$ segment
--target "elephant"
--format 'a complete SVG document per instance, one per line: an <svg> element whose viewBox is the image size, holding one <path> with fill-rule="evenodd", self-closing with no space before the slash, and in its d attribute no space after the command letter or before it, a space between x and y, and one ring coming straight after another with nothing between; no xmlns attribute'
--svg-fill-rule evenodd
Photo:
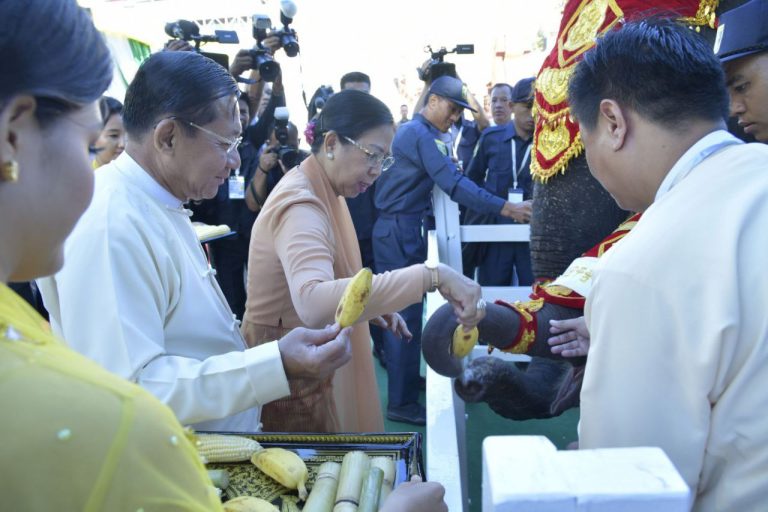
<svg viewBox="0 0 768 512"><path fill-rule="evenodd" d="M578 404L586 358L565 359L551 353L546 342L548 319L573 318L582 314L581 309L564 307L546 301L530 314L537 320L533 342L515 350L532 356L531 362L524 365L508 362L492 357L477 358L466 364L452 357L449 348L453 330L458 325L449 308L439 308L425 325L422 336L422 348L428 364L439 373L456 378L454 386L458 395L467 402L486 402L497 414L515 420L553 417ZM618 207L612 198L591 175L584 154L570 160L563 173L556 174L544 183L535 179L530 243L533 272L536 280L548 280L561 275L572 261L611 233L630 214ZM511 305L489 303L485 319L478 325L480 341L505 350L509 347L511 333L518 333L523 315ZM716 15L739 6L748 0L724 0L717 3ZM715 41L716 31L706 26L695 28L711 44Z"/></svg>
<svg viewBox="0 0 768 512"><path fill-rule="evenodd" d="M422 349L426 362L439 374L457 378L454 384L457 394L467 402L486 402L497 414L515 420L554 417L577 404L586 358L566 358L552 354L546 341L549 336L547 327L537 328L533 339L522 352L532 356L532 361L525 365L514 364L492 357L476 358L464 367L464 362L451 356L449 346L457 321L450 305L443 305L429 318L422 332ZM571 262L607 236L631 214L618 207L613 199L590 174L584 155L570 161L566 172L545 183L536 182L534 189L533 214L531 225L531 255L534 274L537 279L551 279L563 273ZM485 317L478 326L480 341L506 351L520 327L521 314L511 305L499 302L487 305ZM583 310L545 302L535 313L538 326L548 326L549 319L563 319L581 316Z"/></svg>

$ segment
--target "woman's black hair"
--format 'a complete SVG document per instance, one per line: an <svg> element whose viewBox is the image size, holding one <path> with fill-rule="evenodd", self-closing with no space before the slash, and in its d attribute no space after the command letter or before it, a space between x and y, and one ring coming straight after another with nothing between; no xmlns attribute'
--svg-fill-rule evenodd
<svg viewBox="0 0 768 512"><path fill-rule="evenodd" d="M321 150L326 132L333 131L340 135L339 141L343 144L349 144L344 138L345 136L355 140L365 132L383 125L394 125L394 118L386 105L375 97L370 94L356 90L344 90L330 97L319 115L315 120L313 131L312 153L317 153Z"/></svg>
<svg viewBox="0 0 768 512"><path fill-rule="evenodd" d="M0 5L0 74L0 105L4 106L14 96L26 94L34 96L37 101L36 116L41 125L45 125L57 117L97 100L109 86L113 73L111 56L102 36L95 28L89 15L73 0L1 0Z"/></svg>
<svg viewBox="0 0 768 512"><path fill-rule="evenodd" d="M103 125L106 125L111 116L117 114L121 114L123 109L123 104L118 100L112 97L108 96L102 96L100 103L100 109L102 117Z"/></svg>

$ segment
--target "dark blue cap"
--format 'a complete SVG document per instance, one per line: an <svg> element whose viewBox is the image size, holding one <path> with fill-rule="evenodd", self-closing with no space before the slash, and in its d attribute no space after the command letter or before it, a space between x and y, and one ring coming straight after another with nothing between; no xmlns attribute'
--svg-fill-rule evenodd
<svg viewBox="0 0 768 512"><path fill-rule="evenodd" d="M434 94L445 98L462 107L477 112L468 103L468 90L461 80L448 76L442 76L433 81L429 90L429 94Z"/></svg>
<svg viewBox="0 0 768 512"><path fill-rule="evenodd" d="M530 78L525 78L518 81L513 88L511 101L517 103L526 103L533 99L533 85L536 77L528 77Z"/></svg>
<svg viewBox="0 0 768 512"><path fill-rule="evenodd" d="M768 0L752 0L739 7L721 14L714 49L716 55L723 63L752 54L768 50Z"/></svg>

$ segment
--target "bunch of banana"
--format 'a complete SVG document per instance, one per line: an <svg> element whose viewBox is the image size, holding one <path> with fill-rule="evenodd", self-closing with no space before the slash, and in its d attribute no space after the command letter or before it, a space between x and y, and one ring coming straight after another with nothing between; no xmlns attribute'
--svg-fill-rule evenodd
<svg viewBox="0 0 768 512"><path fill-rule="evenodd" d="M224 512L281 512L278 508L271 503L263 499L249 496L242 496L228 501L222 504Z"/></svg>
<svg viewBox="0 0 768 512"><path fill-rule="evenodd" d="M255 453L251 458L251 462L264 473L285 487L291 489L298 489L299 497L302 501L306 500L308 492L305 486L308 476L308 468L302 459L295 453L286 449L273 447L264 449Z"/></svg>
<svg viewBox="0 0 768 512"><path fill-rule="evenodd" d="M477 327L475 327L469 332L465 332L462 325L460 323L454 331L452 339L451 350L453 356L460 359L467 356L478 342L479 335L479 331Z"/></svg>
<svg viewBox="0 0 768 512"><path fill-rule="evenodd" d="M366 306L371 293L372 283L372 273L371 269L367 267L362 269L354 276L351 279L347 285L337 308L335 316L335 321L343 328L353 325L362 314Z"/></svg>

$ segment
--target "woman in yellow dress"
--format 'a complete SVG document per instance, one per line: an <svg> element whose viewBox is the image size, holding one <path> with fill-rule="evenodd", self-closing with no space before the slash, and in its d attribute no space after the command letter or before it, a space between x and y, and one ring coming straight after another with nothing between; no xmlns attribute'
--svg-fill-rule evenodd
<svg viewBox="0 0 768 512"><path fill-rule="evenodd" d="M143 389L105 371L95 363L75 353L51 334L47 322L5 284L10 281L26 281L55 272L62 266L62 243L90 202L94 179L87 151L103 127L98 102L113 73L109 52L86 12L73 0L0 2L1 58L0 111L0 350L0 407L3 411L0 426L0 462L3 468L0 489L3 510L134 511L200 511L221 510L220 502L193 447L172 412Z"/></svg>

